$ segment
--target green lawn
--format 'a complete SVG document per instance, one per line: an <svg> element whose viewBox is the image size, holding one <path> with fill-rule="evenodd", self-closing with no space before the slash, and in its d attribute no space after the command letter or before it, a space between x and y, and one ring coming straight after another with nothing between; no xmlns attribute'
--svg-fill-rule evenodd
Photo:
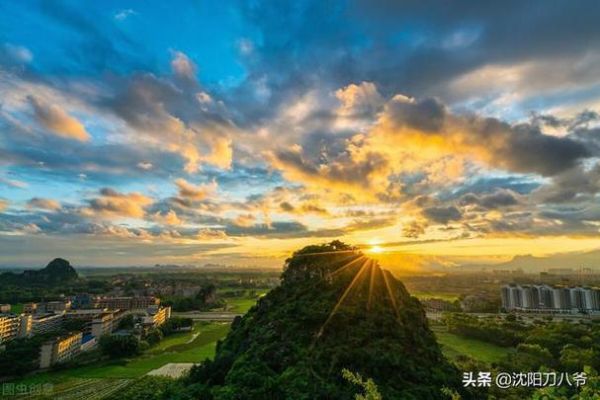
<svg viewBox="0 0 600 400"><path fill-rule="evenodd" d="M166 337L160 342L149 350L150 353L160 353L169 348L176 345L185 344L193 339L196 335L200 335L204 329L200 323L195 323L192 330L193 331L189 332L175 333Z"/></svg>
<svg viewBox="0 0 600 400"><path fill-rule="evenodd" d="M416 291L411 293L411 295L416 297L419 299L430 299L434 298L452 302L458 300L458 294L448 293L433 292L425 291Z"/></svg>
<svg viewBox="0 0 600 400"><path fill-rule="evenodd" d="M226 335L229 329L229 324L212 322L208 323L200 322L195 325L193 332L183 333L168 337L156 346L150 349L141 356L131 359L112 361L103 361L93 365L69 369L61 371L43 373L31 376L23 381L28 384L33 383L58 383L72 378L87 379L99 378L106 379L130 379L139 377L168 363L197 363L203 360L214 356L216 341ZM187 342L197 333L193 341Z"/></svg>
<svg viewBox="0 0 600 400"><path fill-rule="evenodd" d="M515 349L503 347L477 340L467 338L439 330L436 330L435 333L438 343L442 346L442 350L445 356L452 360L461 355L465 355L479 361L487 363L497 362Z"/></svg>
<svg viewBox="0 0 600 400"><path fill-rule="evenodd" d="M253 297L252 296L234 297L228 297L224 298L227 304L227 310L230 311L240 313L245 313L253 306L254 306L260 297L267 293L267 290L257 290L256 292L257 296Z"/></svg>
<svg viewBox="0 0 600 400"><path fill-rule="evenodd" d="M258 298L226 298L227 308L228 312L229 311L241 313L245 313L257 302Z"/></svg>

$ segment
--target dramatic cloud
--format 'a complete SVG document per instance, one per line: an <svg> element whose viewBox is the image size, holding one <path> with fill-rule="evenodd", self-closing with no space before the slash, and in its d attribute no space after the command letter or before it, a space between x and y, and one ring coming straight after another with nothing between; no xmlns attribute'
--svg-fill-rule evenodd
<svg viewBox="0 0 600 400"><path fill-rule="evenodd" d="M162 78L151 74L136 75L112 98L106 102L106 106L128 124L134 131L135 140L150 146L163 148L181 155L186 161L185 171L196 172L204 162L222 168L230 168L232 160L232 145L231 136L237 128L227 116L223 103L215 100L201 89L195 77L195 66L184 53L176 52L171 63L174 75L173 80L169 77Z"/></svg>
<svg viewBox="0 0 600 400"><path fill-rule="evenodd" d="M600 40L600 31L592 15L599 10L596 4L556 4L541 6L514 1L503 2L501 6L474 4L466 0L440 6L422 2L351 1L335 6L324 6L315 0L296 2L293 7L283 4L274 5L267 1L258 1L246 6L246 16L260 30L261 42L255 44L249 77L257 81L266 75L272 78L263 84L272 95L268 100L275 103L295 92L305 90L315 81L341 87L353 82L372 81L384 90L384 94L407 93L424 96L444 95L444 101L473 102L479 108L493 102L507 92L515 91L530 98L552 89L584 92L594 83L598 83L598 63L592 60L598 55L591 44ZM489 76L480 80L483 85L478 91L449 88L448 83L474 71L483 70L489 65L501 67L509 71L512 66L520 66L519 78L505 78L510 72ZM314 29L306 20L321 22L322 29ZM567 84L589 79L588 85ZM498 90L484 91L491 85L497 85ZM319 59L319 68L314 68L314 59ZM289 51L289 43L294 43L294 51ZM536 66L526 68L527 62ZM536 15L524 19L522 15Z"/></svg>
<svg viewBox="0 0 600 400"><path fill-rule="evenodd" d="M100 197L89 200L89 209L93 214L97 214L101 216L116 217L116 216L138 218L143 218L145 215L145 208L149 206L153 203L152 199L140 193L135 192L124 194L116 191L110 188L105 188L99 191Z"/></svg>
<svg viewBox="0 0 600 400"><path fill-rule="evenodd" d="M36 246L37 253L61 251L67 256L89 246L90 264L128 260L183 262L279 263L285 252L311 241L338 238L359 244L375 240L411 247L410 252L461 252L477 245L476 252L517 251L492 241L531 238L592 244L600 229L600 26L597 21L599 6L593 2L555 2L543 5L513 0L495 4L459 0L451 4L351 0L335 4L306 0L291 3L259 1L199 6L184 2L167 14L159 7L105 9L99 4L13 2L0 13L3 34L0 46L0 245L2 257L23 264L30 259L28 247ZM20 21L37 20L37 35L24 34Z"/></svg>
<svg viewBox="0 0 600 400"><path fill-rule="evenodd" d="M461 197L460 202L461 205L466 206L472 205L481 207L485 209L495 209L517 205L519 202L517 194L508 190L499 190L493 193L481 195L477 195L472 193L467 194Z"/></svg>
<svg viewBox="0 0 600 400"><path fill-rule="evenodd" d="M593 202L596 194L600 193L600 163L598 163L587 169L580 166L570 169L555 177L550 184L542 186L531 194L534 199L543 203L566 203L574 201L579 202L584 201Z"/></svg>
<svg viewBox="0 0 600 400"><path fill-rule="evenodd" d="M91 137L81 122L71 116L57 105L53 104L48 104L35 97L31 96L28 99L34 111L36 120L45 128L57 135L66 138L81 141L88 141Z"/></svg>
<svg viewBox="0 0 600 400"><path fill-rule="evenodd" d="M396 95L387 105L374 134L383 136L390 141L395 139L397 145L418 146L437 153L436 155L451 154L465 157L470 156L493 167L521 173L535 173L546 176L554 175L575 166L578 161L591 155L583 144L568 137L558 137L544 134L537 126L524 123L513 125L495 118L486 118L475 115L458 115L448 113L442 104L433 99L418 100ZM375 144L379 139L374 139Z"/></svg>
<svg viewBox="0 0 600 400"><path fill-rule="evenodd" d="M423 210L423 213L425 217L436 223L447 224L451 221L456 221L461 219L461 212L457 208L453 206L447 207L430 207Z"/></svg>
<svg viewBox="0 0 600 400"><path fill-rule="evenodd" d="M152 219L157 222L162 224L169 225L181 225L182 221L178 216L176 212L170 209L167 213L163 214L159 213L161 212L156 212L156 213L152 215Z"/></svg>
<svg viewBox="0 0 600 400"><path fill-rule="evenodd" d="M402 174L426 174L419 184L423 188L444 185L459 181L467 171L467 167L473 164L517 173L553 176L575 167L581 161L592 155L583 141L572 135L561 137L545 134L537 124L522 123L512 124L498 119L469 114L464 115L450 112L439 100L433 99L418 100L397 94L389 100L378 114L370 114L376 120L363 131L350 136L339 135L320 142L306 141L304 145L295 144L275 151L267 151L267 160L288 179L312 187L314 191L325 190L347 193L357 199L399 199L406 194L408 184L397 178Z"/></svg>
<svg viewBox="0 0 600 400"><path fill-rule="evenodd" d="M375 84L371 82L363 82L360 84L351 84L336 91L335 95L341 103L338 112L342 117L357 118L371 117L376 114L380 110L384 103L384 99L379 93Z"/></svg>
<svg viewBox="0 0 600 400"><path fill-rule="evenodd" d="M27 202L27 206L31 208L35 208L45 210L58 210L62 207L59 202L55 200L35 197L31 199Z"/></svg>
<svg viewBox="0 0 600 400"><path fill-rule="evenodd" d="M217 185L215 181L209 184L201 185L195 185L185 180L185 179L180 178L175 181L175 183L178 188L178 195L182 198L190 200L203 200L213 195L217 189Z"/></svg>

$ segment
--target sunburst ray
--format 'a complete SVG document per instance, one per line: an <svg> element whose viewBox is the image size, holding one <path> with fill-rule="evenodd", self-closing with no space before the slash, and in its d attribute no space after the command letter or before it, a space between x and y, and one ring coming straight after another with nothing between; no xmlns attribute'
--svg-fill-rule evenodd
<svg viewBox="0 0 600 400"><path fill-rule="evenodd" d="M333 317L352 289L356 284L359 280L362 275L366 270L366 265L367 267L369 259L365 259L363 263L350 283L330 313L328 317L324 323L319 330L318 335L317 333L317 338L321 336L325 328L330 321Z"/></svg>
<svg viewBox="0 0 600 400"><path fill-rule="evenodd" d="M368 296L367 307L367 311L370 311L371 309L373 294L373 292L375 284L375 274L377 269L376 267L376 263L375 261L371 259L370 262L370 276L369 287Z"/></svg>
<svg viewBox="0 0 600 400"><path fill-rule="evenodd" d="M398 304L397 305L396 299L393 293L386 271L382 271L384 281L386 289L395 312L397 317L399 317L400 316Z"/></svg>
<svg viewBox="0 0 600 400"><path fill-rule="evenodd" d="M355 259L337 269L330 274L330 277L333 277L347 269L359 261L363 260L366 262L367 259L363 254Z"/></svg>

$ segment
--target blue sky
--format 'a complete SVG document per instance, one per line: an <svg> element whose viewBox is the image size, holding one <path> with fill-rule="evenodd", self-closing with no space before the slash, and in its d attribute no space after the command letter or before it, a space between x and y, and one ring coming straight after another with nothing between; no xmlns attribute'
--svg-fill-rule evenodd
<svg viewBox="0 0 600 400"><path fill-rule="evenodd" d="M405 248L422 257L483 257L507 257L527 251L541 256L553 252L598 248L600 172L600 49L599 5L592 1L537 3L511 1L494 4L464 1L454 3L360 1L118 2L43 1L3 2L0 11L0 265L38 265L56 255L83 265L144 265L165 262L198 264L216 262L249 265L278 265L292 249L304 244L338 238L362 245L382 243L400 258Z"/></svg>

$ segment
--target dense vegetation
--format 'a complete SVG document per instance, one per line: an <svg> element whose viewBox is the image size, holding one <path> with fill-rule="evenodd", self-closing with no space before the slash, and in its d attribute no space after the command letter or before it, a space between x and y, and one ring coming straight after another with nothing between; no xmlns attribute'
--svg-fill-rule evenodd
<svg viewBox="0 0 600 400"><path fill-rule="evenodd" d="M18 376L37 369L39 366L39 358L40 348L43 343L48 340L48 336L43 336L39 335L31 338L19 338L8 342L4 344L5 348L0 354L0 377Z"/></svg>
<svg viewBox="0 0 600 400"><path fill-rule="evenodd" d="M178 312L194 311L195 310L204 311L223 306L224 302L221 300L217 299L217 295L216 286L212 283L202 286L195 296L188 297L184 296L169 296L164 298L162 302L164 304L172 307L173 311Z"/></svg>
<svg viewBox="0 0 600 400"><path fill-rule="evenodd" d="M0 303L7 303L12 304L26 302L48 300L57 300L61 298L65 295L72 295L79 293L86 292L92 294L97 294L102 293L110 289L110 283L102 280L85 280L80 278L75 270L68 261L58 258L51 261L46 267L39 270L26 270L21 273L5 272L0 274Z"/></svg>
<svg viewBox="0 0 600 400"><path fill-rule="evenodd" d="M136 356L141 353L149 347L158 343L165 337L170 335L183 329L191 329L194 321L188 318L173 317L157 328L153 328L141 335L141 339L132 333L128 334L119 334L105 335L100 338L99 345L102 354L111 358L120 358ZM126 321L125 325L129 325L131 319L124 320L120 322Z"/></svg>
<svg viewBox="0 0 600 400"><path fill-rule="evenodd" d="M20 274L16 274L11 272L5 272L0 275L0 280L6 282L28 284L38 284L51 285L60 282L67 282L75 280L78 278L78 274L68 261L61 258L56 258L49 263L45 268L38 270L28 270L24 271Z"/></svg>
<svg viewBox="0 0 600 400"><path fill-rule="evenodd" d="M69 321L69 323L54 331L48 332L44 334L32 336L33 337L17 338L3 343L4 350L0 350L0 380L5 378L19 376L39 369L39 357L42 344L47 341L58 336L67 334L73 330L72 328L77 326L82 321Z"/></svg>
<svg viewBox="0 0 600 400"><path fill-rule="evenodd" d="M574 373L586 370L592 378L591 382L582 389L590 393L593 389L596 396L600 396L598 379L594 378L600 370L600 323L587 321L579 322L553 321L551 317L526 323L512 315L505 317L479 318L465 314L447 314L443 321L449 332L498 345L515 347L515 351L510 352L501 360L488 366L475 363L471 360L465 358L459 367L466 371L487 370L507 372L519 372L552 371ZM577 399L585 398L576 388L565 385L558 389L546 389L536 392L532 389L513 389L501 391L492 387L489 394L512 399L529 398L539 396L543 393L552 394L551 398Z"/></svg>
<svg viewBox="0 0 600 400"><path fill-rule="evenodd" d="M443 386L461 390L459 373L443 357L432 333L428 327L424 312L418 301L409 296L403 285L356 250L340 242L333 242L327 245L309 246L295 253L286 263L281 285L262 298L243 318L236 319L227 338L218 344L215 358L194 369L185 383L186 389L179 394L179 398L229 399L350 399L358 392L356 386L341 376L344 369L360 374L368 383L371 379L384 399L437 399L448 398L442 392Z"/></svg>
<svg viewBox="0 0 600 400"><path fill-rule="evenodd" d="M143 349L141 342L138 338L132 335L103 335L99 341L99 346L102 353L103 354L112 358L130 357L139 354Z"/></svg>
<svg viewBox="0 0 600 400"><path fill-rule="evenodd" d="M523 340L527 328L522 324L518 323L511 318L499 320L499 321L491 318L487 319L481 319L467 314L455 313L444 315L444 320L449 332L463 336L485 341L501 346L515 346Z"/></svg>
<svg viewBox="0 0 600 400"><path fill-rule="evenodd" d="M172 317L163 324L159 328L164 336L167 336L182 329L191 329L193 325L193 320L189 318L176 317Z"/></svg>

